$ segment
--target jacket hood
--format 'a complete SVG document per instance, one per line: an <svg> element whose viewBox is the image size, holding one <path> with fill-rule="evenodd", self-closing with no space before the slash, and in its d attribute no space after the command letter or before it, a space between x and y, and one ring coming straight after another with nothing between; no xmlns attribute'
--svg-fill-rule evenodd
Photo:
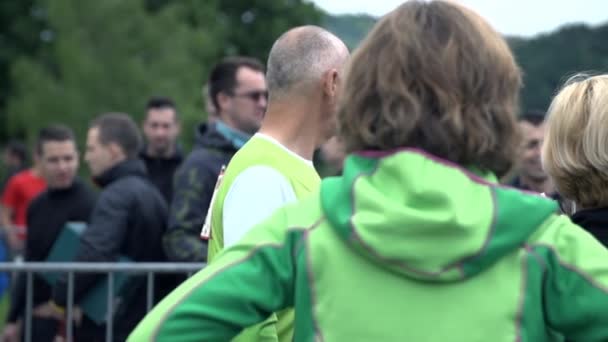
<svg viewBox="0 0 608 342"><path fill-rule="evenodd" d="M496 177L491 174L475 173L416 149L401 149L389 152L359 152L348 157L345 164L343 176L326 179L321 186L321 200L324 213L332 227L344 241L359 253L388 269L410 278L427 281L443 282L464 280L475 275L494 264L497 260L521 247L542 222L557 211L557 205L553 200L534 194L496 184Z"/></svg>
<svg viewBox="0 0 608 342"><path fill-rule="evenodd" d="M195 148L206 148L215 150L226 151L235 151L239 149L233 145L233 143L218 131L215 124L211 124L201 123L197 128L195 134Z"/></svg>

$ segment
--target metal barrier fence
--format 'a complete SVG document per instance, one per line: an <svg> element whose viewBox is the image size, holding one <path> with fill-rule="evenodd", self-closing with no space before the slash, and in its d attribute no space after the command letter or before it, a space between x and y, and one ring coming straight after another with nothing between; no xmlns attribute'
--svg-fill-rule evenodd
<svg viewBox="0 0 608 342"><path fill-rule="evenodd" d="M108 283L106 328L105 339L109 342L113 341L113 322L112 318L114 303L114 277L116 273L139 274L146 274L147 312L152 308L154 299L154 275L159 274L186 274L190 275L207 265L203 263L171 263L167 262L159 263L112 263L108 262L98 263L87 263L59 262L55 263L41 262L0 262L0 272L26 273L26 304L23 330L25 342L32 342L31 334L33 302L33 274L51 272L68 274L67 279L66 334L67 342L73 342L73 316L74 304L73 297L75 273L106 273Z"/></svg>

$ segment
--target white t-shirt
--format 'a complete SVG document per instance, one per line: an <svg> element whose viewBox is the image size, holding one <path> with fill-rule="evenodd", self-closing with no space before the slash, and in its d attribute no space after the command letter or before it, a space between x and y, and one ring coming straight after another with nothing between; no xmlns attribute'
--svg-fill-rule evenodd
<svg viewBox="0 0 608 342"><path fill-rule="evenodd" d="M254 226L270 216L276 210L289 203L297 201L296 195L288 179L274 168L264 165L250 166L240 173L233 181L224 200L222 217L223 223L224 247L228 247L239 240ZM265 139L279 146L288 152L303 160L308 167L313 167L312 161L305 159L291 151L272 138L263 134L257 133L257 137Z"/></svg>

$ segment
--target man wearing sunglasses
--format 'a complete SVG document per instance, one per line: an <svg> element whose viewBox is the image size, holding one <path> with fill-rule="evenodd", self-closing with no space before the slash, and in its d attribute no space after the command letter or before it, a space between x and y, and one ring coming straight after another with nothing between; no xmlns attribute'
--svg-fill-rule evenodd
<svg viewBox="0 0 608 342"><path fill-rule="evenodd" d="M213 122L208 124L203 123L197 128L194 148L175 174L173 196L171 203L168 230L164 238L164 249L170 260L183 262L204 262L207 258L207 241L200 239L200 230L205 220L220 170L227 164L236 151L240 149L259 128L267 106L267 90L263 65L255 59L246 57L229 57L224 59L212 69L208 82L208 92L215 114Z"/></svg>

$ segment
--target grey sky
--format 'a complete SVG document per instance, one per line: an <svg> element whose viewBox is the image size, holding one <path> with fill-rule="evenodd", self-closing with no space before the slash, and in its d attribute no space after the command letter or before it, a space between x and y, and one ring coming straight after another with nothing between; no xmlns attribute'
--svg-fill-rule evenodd
<svg viewBox="0 0 608 342"><path fill-rule="evenodd" d="M567 23L584 22L593 25L608 22L608 0L461 0L460 2L473 9L487 19L501 33L511 35L531 36L539 33L551 31ZM376 16L382 16L405 1L401 0L310 0L326 11L333 14L354 13L366 13Z"/></svg>

